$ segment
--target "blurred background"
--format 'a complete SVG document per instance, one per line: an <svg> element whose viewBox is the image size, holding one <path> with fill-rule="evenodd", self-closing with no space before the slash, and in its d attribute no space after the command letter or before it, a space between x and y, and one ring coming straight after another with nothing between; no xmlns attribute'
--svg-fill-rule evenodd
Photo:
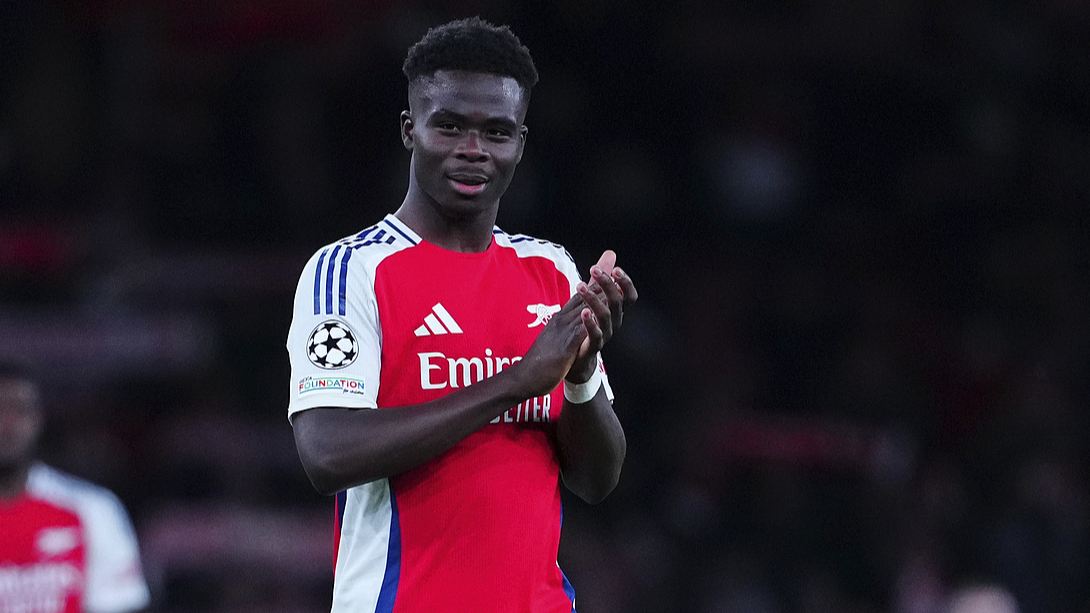
<svg viewBox="0 0 1090 613"><path fill-rule="evenodd" d="M605 354L630 447L619 490L596 508L567 497L560 562L577 590L580 613L940 613L952 592L975 583L1002 586L1026 613L1090 611L1090 485L1087 460L1090 334L1090 4L1073 0L1029 2L672 2L669 9L609 0L394 2L251 0L7 0L0 4L0 355L43 363L50 421L43 457L59 467L112 488L131 509L158 612L170 613L327 612L330 599L333 501L313 492L299 464L286 414L288 363L284 345L297 276L314 249L365 227L397 208L405 191L408 156L398 140L398 113L406 106L401 61L429 26L473 14L511 26L531 50L543 78L532 94L527 152L500 213L500 227L564 243L585 271L608 246L637 281L642 298Z"/></svg>

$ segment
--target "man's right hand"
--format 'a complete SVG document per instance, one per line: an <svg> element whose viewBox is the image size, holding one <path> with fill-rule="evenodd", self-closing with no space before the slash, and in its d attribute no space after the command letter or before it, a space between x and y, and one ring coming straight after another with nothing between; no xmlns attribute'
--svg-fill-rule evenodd
<svg viewBox="0 0 1090 613"><path fill-rule="evenodd" d="M581 295L576 294L555 314L551 318L535 341L527 351L522 360L507 370L517 371L521 382L525 387L525 396L529 398L548 394L558 386L565 377L578 355L579 350L588 333L582 319L582 311L587 307Z"/></svg>

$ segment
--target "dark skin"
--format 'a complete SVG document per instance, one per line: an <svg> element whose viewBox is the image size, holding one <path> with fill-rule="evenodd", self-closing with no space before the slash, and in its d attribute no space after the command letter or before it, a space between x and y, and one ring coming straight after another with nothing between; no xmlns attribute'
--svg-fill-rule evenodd
<svg viewBox="0 0 1090 613"><path fill-rule="evenodd" d="M17 378L7 377L0 377L0 499L13 498L20 494L25 487L28 471L34 459L35 446L42 429L42 415L38 390L32 382Z"/></svg>
<svg viewBox="0 0 1090 613"><path fill-rule="evenodd" d="M550 320L521 360L494 376L429 402L387 410L356 410L334 407L312 409L296 414L293 423L297 447L305 470L318 491L328 494L410 470L439 455L518 403L551 392L562 381L585 383L593 373L598 352L621 325L624 312L638 297L631 278L615 265L616 255L607 250L591 272L591 284L579 283L576 294ZM527 130L523 124L528 104L523 90L513 79L487 74L442 71L409 85L409 109L400 116L403 144L412 154L408 193L395 215L428 242L453 251L480 252L489 248L500 200L522 156ZM556 449L565 486L591 504L603 500L617 484L626 449L624 431L602 389L587 403L574 404L566 400L556 427Z"/></svg>

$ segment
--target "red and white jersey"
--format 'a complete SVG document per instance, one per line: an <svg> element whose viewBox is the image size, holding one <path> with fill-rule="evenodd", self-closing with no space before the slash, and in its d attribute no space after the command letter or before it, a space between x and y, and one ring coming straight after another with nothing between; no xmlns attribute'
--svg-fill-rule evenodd
<svg viewBox="0 0 1090 613"><path fill-rule="evenodd" d="M69 510L29 496L25 492L14 499L0 499L0 606L0 613L83 613L83 602L85 557L85 533L77 515Z"/></svg>
<svg viewBox="0 0 1090 613"><path fill-rule="evenodd" d="M318 406L389 410L429 401L498 373L522 357L547 322L573 294L579 279L575 264L563 248L544 241L494 230L492 245L482 253L454 253L424 241L392 214L374 226L319 250L305 267L297 291L293 321L287 343L292 369L289 415ZM551 393L519 404L436 458L405 473L352 488L337 495L337 534L333 612L429 613L433 612L566 613L574 611L574 591L556 563L562 514L554 436L563 401L562 386Z"/></svg>
<svg viewBox="0 0 1090 613"><path fill-rule="evenodd" d="M24 492L13 500L0 500L0 613L120 613L148 607L150 595L140 567L136 539L129 518L119 500L108 490L37 463L30 470Z"/></svg>

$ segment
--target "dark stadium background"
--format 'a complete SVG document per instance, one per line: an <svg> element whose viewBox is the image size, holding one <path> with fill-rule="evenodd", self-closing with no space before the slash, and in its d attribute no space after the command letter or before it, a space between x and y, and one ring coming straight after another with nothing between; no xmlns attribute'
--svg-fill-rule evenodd
<svg viewBox="0 0 1090 613"><path fill-rule="evenodd" d="M298 272L313 249L364 227L399 206L408 164L396 128L406 93L400 67L406 48L431 25L473 14L510 24L532 51L542 76L530 106L528 151L500 213L500 227L563 242L585 270L607 246L637 281L642 299L605 353L630 445L620 488L597 508L567 498L561 562L577 590L580 613L939 613L947 593L974 582L1005 586L1027 613L1085 612L1090 606L1090 485L1087 460L1090 334L1090 4L1073 0L1038 2L673 2L668 10L622 1L290 2L286 0L9 0L0 4L0 355L41 363L51 417L44 458L116 490L133 514L158 612L297 613L328 610L333 506L311 489L299 465L287 420L288 361L283 346Z"/></svg>

